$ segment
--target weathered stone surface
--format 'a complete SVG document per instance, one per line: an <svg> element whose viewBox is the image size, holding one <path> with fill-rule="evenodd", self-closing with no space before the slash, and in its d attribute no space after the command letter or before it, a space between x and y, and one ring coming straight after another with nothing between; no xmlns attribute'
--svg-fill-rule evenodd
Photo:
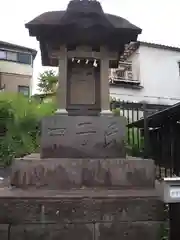
<svg viewBox="0 0 180 240"><path fill-rule="evenodd" d="M95 240L110 240L112 239L117 240L121 239L122 240L132 240L136 239L141 240L147 239L148 240L159 240L161 236L161 222L133 222L125 223L121 222L111 223L95 223L87 224L83 223L77 224L68 224L64 225L60 224L48 224L43 222L40 224L22 224L11 226L10 232L11 240L20 240L29 239L42 240L40 239L47 240L69 240L74 238L78 239ZM3 240L7 240L7 238L0 238Z"/></svg>
<svg viewBox="0 0 180 240"><path fill-rule="evenodd" d="M161 224L163 223L153 222L137 222L121 223L117 222L115 223L104 223L96 224L96 236L95 240L145 240L143 239L150 240L160 240L161 238Z"/></svg>
<svg viewBox="0 0 180 240"><path fill-rule="evenodd" d="M16 160L12 168L11 185L22 188L35 187L46 187L46 189L66 189L87 187L91 188L96 187L101 187L121 189L136 188L154 188L155 172L154 162L151 160L146 160L134 158L124 159L109 159L105 158L101 159L54 159L40 159L40 156L35 154L26 157L21 160Z"/></svg>
<svg viewBox="0 0 180 240"><path fill-rule="evenodd" d="M92 240L93 238L93 224L68 224L64 225L52 224L26 224L24 225L12 226L11 229L11 240L22 240L26 239L39 240L66 240L79 239Z"/></svg>
<svg viewBox="0 0 180 240"><path fill-rule="evenodd" d="M162 222L115 222L110 222L92 223L86 224L88 223L64 224L50 223L46 223L42 221L41 223L27 223L25 224L21 223L16 225L11 225L9 229L9 239L8 236L8 225L0 225L0 240L22 240L26 239L45 240L69 240L75 238L79 239L94 240L106 240L113 239L132 240L136 239L141 240L147 239L148 240L159 240L161 236L161 230Z"/></svg>
<svg viewBox="0 0 180 240"><path fill-rule="evenodd" d="M44 221L49 222L69 223L70 222L113 222L120 221L124 222L139 221L163 221L164 217L164 208L163 204L155 193L147 191L126 191L104 191L101 195L99 191L83 190L79 191L75 190L69 193L54 193L54 196L49 194L45 196L46 192L41 190L41 197L34 191L27 191L26 196L19 192L15 195L16 190L13 190L15 196L7 197L0 198L0 223L42 222L42 213Z"/></svg>
<svg viewBox="0 0 180 240"><path fill-rule="evenodd" d="M9 225L5 224L0 224L0 240L9 240L8 237L8 233Z"/></svg>
<svg viewBox="0 0 180 240"><path fill-rule="evenodd" d="M41 152L41 157L44 158L101 158L109 158L125 157L125 149L124 145L125 135L125 124L126 126L125 118L121 117L95 116L70 116L54 115L56 116L47 117L42 120Z"/></svg>

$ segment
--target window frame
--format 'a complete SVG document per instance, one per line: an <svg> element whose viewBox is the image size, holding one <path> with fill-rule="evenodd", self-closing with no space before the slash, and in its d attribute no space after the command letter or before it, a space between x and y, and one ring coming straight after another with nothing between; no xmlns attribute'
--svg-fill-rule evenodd
<svg viewBox="0 0 180 240"><path fill-rule="evenodd" d="M18 53L16 52L10 51L6 51L6 60L8 61L17 62L18 57ZM8 58L8 54L16 54L16 60L14 59L10 59Z"/></svg>
<svg viewBox="0 0 180 240"><path fill-rule="evenodd" d="M18 93L22 94L26 97L29 97L30 95L30 87L26 85L18 85ZM25 92L19 90L22 88L23 90L23 88L26 89L24 88L28 89L28 94L27 95L23 93Z"/></svg>
<svg viewBox="0 0 180 240"><path fill-rule="evenodd" d="M4 57L0 57L0 60L3 60L11 62L15 62L17 63L24 64L28 65L33 66L33 60L32 55L31 53L23 52L13 51L5 49L0 49L0 53L1 52L5 53ZM13 53L11 54L15 54L17 55L16 59L8 59L8 52L9 54ZM20 59L20 55L22 58L26 56L27 57L26 60L28 59L28 61L23 61L25 60Z"/></svg>
<svg viewBox="0 0 180 240"><path fill-rule="evenodd" d="M32 55L28 53L18 52L17 57L17 62L22 63L20 64L32 65ZM28 56L30 61L28 63L24 61L20 60L20 55L22 58L23 54L24 56Z"/></svg>
<svg viewBox="0 0 180 240"><path fill-rule="evenodd" d="M5 58L0 57L0 60L7 60L7 51L3 50L0 49L0 52L4 52L5 54Z"/></svg>
<svg viewBox="0 0 180 240"><path fill-rule="evenodd" d="M178 68L178 70L179 74L178 74L180 78L180 61L177 62Z"/></svg>

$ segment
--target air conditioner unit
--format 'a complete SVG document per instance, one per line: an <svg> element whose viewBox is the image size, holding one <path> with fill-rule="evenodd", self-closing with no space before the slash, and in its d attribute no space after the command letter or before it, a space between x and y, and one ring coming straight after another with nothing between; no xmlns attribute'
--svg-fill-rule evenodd
<svg viewBox="0 0 180 240"><path fill-rule="evenodd" d="M127 79L129 80L133 80L133 75L132 71L127 71Z"/></svg>

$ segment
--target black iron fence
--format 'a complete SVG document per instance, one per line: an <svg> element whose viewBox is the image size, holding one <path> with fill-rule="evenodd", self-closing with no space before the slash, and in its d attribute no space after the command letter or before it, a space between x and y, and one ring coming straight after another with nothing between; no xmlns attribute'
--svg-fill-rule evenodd
<svg viewBox="0 0 180 240"><path fill-rule="evenodd" d="M140 103L121 101L112 101L111 104L111 108L113 111L115 115L120 115L126 117L127 121L127 143L129 148L131 148L131 154L133 154L133 156L141 156L145 157L148 153L148 147L146 142L147 138L148 137L145 137L146 133L146 129L147 121L146 122L147 117L168 107L167 105L160 105L154 104ZM140 127L132 127L129 125L141 119L143 119L143 127L139 128Z"/></svg>
<svg viewBox="0 0 180 240"><path fill-rule="evenodd" d="M120 101L115 101L111 103L111 107L115 115L121 115L126 117L127 121L127 153L132 156L139 157L147 158L151 158L155 160L157 174L156 175L158 179L165 177L174 175L174 174L178 175L180 171L177 169L177 158L180 157L179 151L177 151L177 146L175 148L175 142L178 143L178 138L180 141L180 134L178 135L180 127L173 130L172 133L172 121L169 126L171 126L170 129L167 124L160 128L155 126L149 126L149 117L161 112L170 107L166 105L160 105L143 103L139 103ZM176 164L176 170L174 168Z"/></svg>

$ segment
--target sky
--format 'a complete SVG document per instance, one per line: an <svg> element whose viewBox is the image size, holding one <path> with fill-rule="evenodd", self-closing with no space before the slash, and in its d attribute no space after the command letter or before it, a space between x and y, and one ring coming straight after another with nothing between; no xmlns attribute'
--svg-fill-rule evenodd
<svg viewBox="0 0 180 240"><path fill-rule="evenodd" d="M139 40L173 46L180 46L180 13L179 15L180 4L180 0L100 0L100 1L105 12L121 16L125 18L142 29L142 33L139 37ZM24 25L37 16L44 12L56 10L62 10L66 9L69 0L32 0L28 1L22 0L1 0L0 29L0 40L5 41L32 48L33 48L39 51L34 63L34 73L33 92L36 92L36 86L39 73L47 69L47 68L42 67L39 46L39 44L35 37L30 37L28 31Z"/></svg>

